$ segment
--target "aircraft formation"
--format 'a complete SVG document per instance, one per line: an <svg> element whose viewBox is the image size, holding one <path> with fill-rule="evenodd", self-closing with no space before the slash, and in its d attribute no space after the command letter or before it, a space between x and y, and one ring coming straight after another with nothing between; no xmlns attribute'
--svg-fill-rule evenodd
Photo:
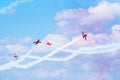
<svg viewBox="0 0 120 80"><path fill-rule="evenodd" d="M87 34L83 32L82 31L82 35L83 39L85 39L86 42L87 40ZM34 43L33 41L33 44L38 45L40 43L42 43L42 40L41 42L39 38L38 41L37 39ZM17 60L18 58L17 52L16 54L15 52L13 57ZM47 46L51 46L53 44L50 42L46 42L46 44Z"/></svg>

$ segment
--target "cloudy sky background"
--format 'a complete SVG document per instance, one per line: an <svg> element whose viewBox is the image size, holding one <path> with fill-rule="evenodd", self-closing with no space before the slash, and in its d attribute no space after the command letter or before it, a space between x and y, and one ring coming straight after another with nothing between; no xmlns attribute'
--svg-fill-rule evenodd
<svg viewBox="0 0 120 80"><path fill-rule="evenodd" d="M1 24L0 35L0 66L11 61L17 61L13 57L14 53L18 53L19 56L24 55L31 49L33 45L33 41L37 39L42 39L43 43L36 46L35 45L31 54L38 56L43 56L51 52L56 49L53 47L59 47L70 41L81 38L73 44L68 47L68 49L76 50L81 47L90 46L102 45L116 43L120 42L120 0L86 0L88 1L82 0L54 0L56 1L48 0L12 0L6 1L2 0L4 1L0 1L0 20ZM12 68L0 72L0 79L3 80L16 80L14 79L21 80L41 80L39 79L46 80L119 80L120 70L119 71L120 63L120 50L116 50L108 53L102 54L99 53L90 55L84 54L79 55L73 59L66 61L62 62L50 61L44 61L31 67L27 69ZM65 57L71 54L70 53L61 51L52 57ZM88 34L88 40L84 41L81 36L82 30ZM28 62L34 61L34 59L25 59L24 64ZM53 45L49 47L45 43L49 40Z"/></svg>

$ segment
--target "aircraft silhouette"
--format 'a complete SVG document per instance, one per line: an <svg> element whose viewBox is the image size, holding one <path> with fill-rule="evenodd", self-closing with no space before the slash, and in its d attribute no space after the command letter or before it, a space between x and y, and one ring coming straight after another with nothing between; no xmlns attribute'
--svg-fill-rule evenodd
<svg viewBox="0 0 120 80"><path fill-rule="evenodd" d="M51 46L52 44L53 43L47 42L46 45Z"/></svg>
<svg viewBox="0 0 120 80"><path fill-rule="evenodd" d="M17 61L18 57L18 56L15 52L14 57Z"/></svg>
<svg viewBox="0 0 120 80"><path fill-rule="evenodd" d="M87 40L87 33L86 35L83 31L82 34L83 39Z"/></svg>
<svg viewBox="0 0 120 80"><path fill-rule="evenodd" d="M39 39L37 41L33 42L35 44L42 43Z"/></svg>

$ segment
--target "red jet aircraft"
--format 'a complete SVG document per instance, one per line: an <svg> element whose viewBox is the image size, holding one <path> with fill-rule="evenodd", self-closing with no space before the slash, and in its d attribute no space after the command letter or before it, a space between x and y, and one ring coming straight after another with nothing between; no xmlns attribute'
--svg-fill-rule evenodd
<svg viewBox="0 0 120 80"><path fill-rule="evenodd" d="M87 40L87 33L86 35L83 31L82 34L83 39Z"/></svg>
<svg viewBox="0 0 120 80"><path fill-rule="evenodd" d="M53 43L47 42L46 45L51 46L52 44Z"/></svg>
<svg viewBox="0 0 120 80"><path fill-rule="evenodd" d="M34 44L43 43L39 40L36 40L38 41L33 42Z"/></svg>
<svg viewBox="0 0 120 80"><path fill-rule="evenodd" d="M18 56L15 52L14 57L17 61Z"/></svg>

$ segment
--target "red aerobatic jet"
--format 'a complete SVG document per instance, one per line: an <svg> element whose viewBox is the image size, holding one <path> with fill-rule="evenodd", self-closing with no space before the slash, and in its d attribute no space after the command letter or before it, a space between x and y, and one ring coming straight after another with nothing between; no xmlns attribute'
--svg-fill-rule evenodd
<svg viewBox="0 0 120 80"><path fill-rule="evenodd" d="M18 57L18 56L15 52L14 57L16 60Z"/></svg>
<svg viewBox="0 0 120 80"><path fill-rule="evenodd" d="M87 33L86 35L83 31L82 34L83 39L87 40Z"/></svg>
<svg viewBox="0 0 120 80"><path fill-rule="evenodd" d="M33 42L35 44L42 43L39 39L37 41Z"/></svg>
<svg viewBox="0 0 120 80"><path fill-rule="evenodd" d="M47 42L46 45L51 46L52 44L53 43Z"/></svg>

